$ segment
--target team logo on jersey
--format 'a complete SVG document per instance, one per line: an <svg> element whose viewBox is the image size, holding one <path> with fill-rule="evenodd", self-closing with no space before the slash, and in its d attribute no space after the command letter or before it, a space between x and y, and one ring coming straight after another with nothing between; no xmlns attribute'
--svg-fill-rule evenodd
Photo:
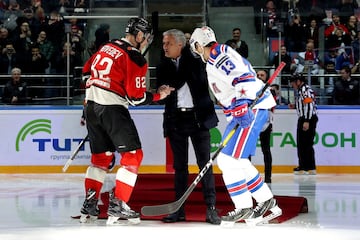
<svg viewBox="0 0 360 240"><path fill-rule="evenodd" d="M218 50L217 52L216 48L213 48L211 51L211 55L214 56L218 55Z"/></svg>
<svg viewBox="0 0 360 240"><path fill-rule="evenodd" d="M240 96L246 95L246 91L243 87L239 92L240 92Z"/></svg>

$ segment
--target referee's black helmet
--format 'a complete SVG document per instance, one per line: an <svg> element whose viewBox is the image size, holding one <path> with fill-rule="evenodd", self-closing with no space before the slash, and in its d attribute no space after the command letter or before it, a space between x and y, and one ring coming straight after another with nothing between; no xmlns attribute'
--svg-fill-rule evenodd
<svg viewBox="0 0 360 240"><path fill-rule="evenodd" d="M300 73L294 73L290 78L290 82L295 82L293 81L299 80L303 82L305 82L305 77Z"/></svg>

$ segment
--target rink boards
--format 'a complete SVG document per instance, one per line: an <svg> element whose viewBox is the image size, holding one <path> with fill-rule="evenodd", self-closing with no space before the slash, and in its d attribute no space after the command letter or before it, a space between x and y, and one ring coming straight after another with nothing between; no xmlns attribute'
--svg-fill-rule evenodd
<svg viewBox="0 0 360 240"><path fill-rule="evenodd" d="M2 128L3 143L0 147L0 173L53 173L60 172L66 161L87 133L86 128L80 125L80 119L82 112L82 107L78 106L61 107L45 106L38 107L28 106L22 107L18 106L12 107L1 106L0 111L0 124ZM319 108L319 119L315 143L316 160L319 172L330 173L360 173L360 164L359 160L360 152L359 144L360 120L360 109L340 107ZM130 108L130 112L138 128L143 147L144 158L139 172L158 173L171 171L171 163L162 130L163 106L147 106L143 107ZM296 124L297 118L295 110L284 109L276 109L271 143L273 159L273 173L286 173L291 172L293 167L297 164L296 141ZM80 150L67 172L72 173L83 173L90 161L90 148L88 142ZM211 130L211 146L214 153L221 141L221 135L227 123L220 109L216 109L220 121L218 127ZM258 146L256 156L252 158L253 163L261 170L263 169L263 160L260 146ZM193 150L190 146L190 172L198 172L195 162ZM215 171L219 172L215 161Z"/></svg>

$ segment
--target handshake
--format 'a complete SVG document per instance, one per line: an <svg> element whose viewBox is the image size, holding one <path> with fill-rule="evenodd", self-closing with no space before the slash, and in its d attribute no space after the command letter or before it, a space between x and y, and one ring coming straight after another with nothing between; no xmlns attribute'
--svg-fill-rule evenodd
<svg viewBox="0 0 360 240"><path fill-rule="evenodd" d="M169 95L172 94L170 93L176 89L172 87L171 87L168 85L163 85L159 87L157 91L160 95L160 100L161 100L165 98Z"/></svg>

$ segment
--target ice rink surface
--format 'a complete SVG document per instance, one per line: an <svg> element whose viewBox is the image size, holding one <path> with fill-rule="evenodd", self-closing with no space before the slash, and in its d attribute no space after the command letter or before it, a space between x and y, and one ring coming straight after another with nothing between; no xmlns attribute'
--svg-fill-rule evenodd
<svg viewBox="0 0 360 240"><path fill-rule="evenodd" d="M271 185L274 195L291 196L303 196L308 200L309 212L300 214L296 217L280 224L268 224L254 227L250 227L238 222L232 229L200 222L186 222L167 224L157 221L142 220L139 225L132 225L106 226L105 221L101 220L92 224L81 224L70 216L78 215L84 199L83 174L0 174L0 240L59 240L122 239L191 240L236 239L243 240L247 239L306 240L360 240L360 174L319 174L315 176L295 176L291 174L275 174ZM108 175L103 190L107 191L112 188L114 175Z"/></svg>

